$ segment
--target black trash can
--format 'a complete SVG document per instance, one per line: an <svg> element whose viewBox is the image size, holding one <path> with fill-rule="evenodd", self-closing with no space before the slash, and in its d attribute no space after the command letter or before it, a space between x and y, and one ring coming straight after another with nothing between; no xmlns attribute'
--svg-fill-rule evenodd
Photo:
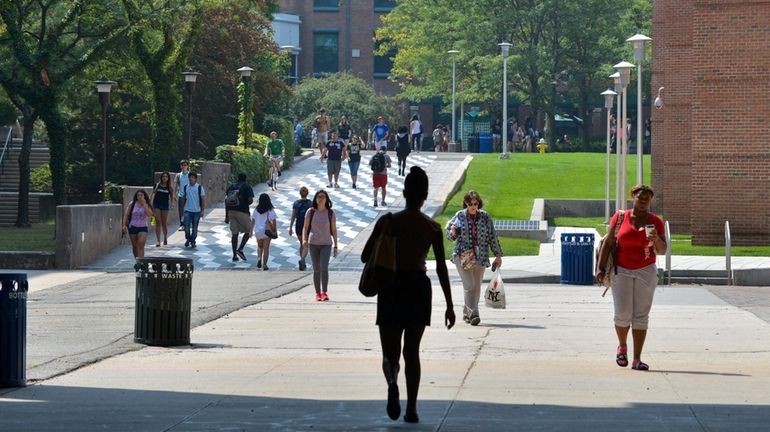
<svg viewBox="0 0 770 432"><path fill-rule="evenodd" d="M135 325L135 342L155 346L190 345L191 292L193 269L193 259L181 258L146 257L137 259L135 264L136 278Z"/></svg>
<svg viewBox="0 0 770 432"><path fill-rule="evenodd" d="M594 251L594 235L590 233L563 233L561 236L561 274L560 281L562 284L585 285L590 285L594 283L593 265Z"/></svg>
<svg viewBox="0 0 770 432"><path fill-rule="evenodd" d="M28 292L27 274L23 273L0 274L0 387L21 387L26 385L26 321L27 315L26 304Z"/></svg>

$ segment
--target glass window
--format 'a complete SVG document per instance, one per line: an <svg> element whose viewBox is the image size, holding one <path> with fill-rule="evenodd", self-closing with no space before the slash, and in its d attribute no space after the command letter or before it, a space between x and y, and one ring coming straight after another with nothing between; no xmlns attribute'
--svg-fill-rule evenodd
<svg viewBox="0 0 770 432"><path fill-rule="evenodd" d="M396 55L396 50L392 49L384 55L379 55L375 53L379 50L380 43L376 41L374 51L375 49L374 62L374 78L387 78L389 75L392 68L393 64L392 58Z"/></svg>
<svg viewBox="0 0 770 432"><path fill-rule="evenodd" d="M395 8L396 4L396 0L374 0L374 12L388 12Z"/></svg>
<svg viewBox="0 0 770 432"><path fill-rule="evenodd" d="M314 0L313 7L315 11L339 11L339 0Z"/></svg>
<svg viewBox="0 0 770 432"><path fill-rule="evenodd" d="M313 74L332 73L339 72L339 49L338 40L339 36L337 31L316 31L314 34L314 55Z"/></svg>

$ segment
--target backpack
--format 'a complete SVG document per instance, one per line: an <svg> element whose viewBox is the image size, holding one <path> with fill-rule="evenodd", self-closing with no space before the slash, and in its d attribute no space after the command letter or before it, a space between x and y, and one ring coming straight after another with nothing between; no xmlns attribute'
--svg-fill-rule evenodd
<svg viewBox="0 0 770 432"><path fill-rule="evenodd" d="M236 208L240 206L240 184L232 184L228 190L225 200L225 206L228 208Z"/></svg>
<svg viewBox="0 0 770 432"><path fill-rule="evenodd" d="M199 206L201 205L203 197L201 195L201 191L202 189L200 185L198 184L195 185L198 186L199 202ZM183 189L183 195L186 199L187 195L187 187L190 185L185 185Z"/></svg>
<svg viewBox="0 0 770 432"><path fill-rule="evenodd" d="M309 236L312 226L312 222L315 211L315 208L311 207L310 209L309 207L308 221L309 221L308 225L308 229L307 231ZM330 229L332 222L333 210L329 209L327 211L329 221Z"/></svg>
<svg viewBox="0 0 770 432"><path fill-rule="evenodd" d="M385 158L383 153L378 152L371 158L370 165L373 172L382 172L385 168Z"/></svg>

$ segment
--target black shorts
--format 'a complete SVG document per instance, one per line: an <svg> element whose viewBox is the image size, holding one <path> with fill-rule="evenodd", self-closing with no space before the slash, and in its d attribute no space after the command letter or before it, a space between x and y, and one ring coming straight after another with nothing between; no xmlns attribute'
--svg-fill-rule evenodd
<svg viewBox="0 0 770 432"><path fill-rule="evenodd" d="M147 227L141 227L129 226L128 229L128 234L131 235L136 235L143 232L145 233L149 232Z"/></svg>

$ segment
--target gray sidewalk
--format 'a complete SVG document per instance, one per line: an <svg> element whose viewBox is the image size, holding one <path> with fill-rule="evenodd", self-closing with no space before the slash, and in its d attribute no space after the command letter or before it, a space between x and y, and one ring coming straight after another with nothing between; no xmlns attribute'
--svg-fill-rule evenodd
<svg viewBox="0 0 770 432"><path fill-rule="evenodd" d="M0 390L0 431L69 431L102 430L165 431L239 430L250 431L383 431L387 430L474 431L542 430L547 431L765 431L770 417L770 354L769 289L753 288L739 297L733 289L693 287L665 288L656 295L644 357L653 370L646 373L615 366L611 298L601 298L597 287L516 284L507 286L508 310L481 309L482 324L476 328L460 322L450 331L441 326L444 306L438 287L434 294L433 325L427 330L422 343L422 383L418 408L422 422L415 426L389 420L385 414L386 385L381 375L379 342L375 322L375 299L362 298L356 289L357 275L351 271L332 274L331 302L314 302L310 286L229 313L192 329L192 346L169 348L143 347L87 365L75 371L24 388ZM238 285L245 272L200 272L194 280L217 276L220 286ZM463 302L461 284L452 282L457 315ZM113 292L118 281L106 282L98 276L106 292ZM72 314L78 305L62 305L61 315ZM754 305L751 312L736 304L737 300ZM271 272L266 278L278 281L283 272ZM402 372L400 382L403 408L405 389Z"/></svg>

